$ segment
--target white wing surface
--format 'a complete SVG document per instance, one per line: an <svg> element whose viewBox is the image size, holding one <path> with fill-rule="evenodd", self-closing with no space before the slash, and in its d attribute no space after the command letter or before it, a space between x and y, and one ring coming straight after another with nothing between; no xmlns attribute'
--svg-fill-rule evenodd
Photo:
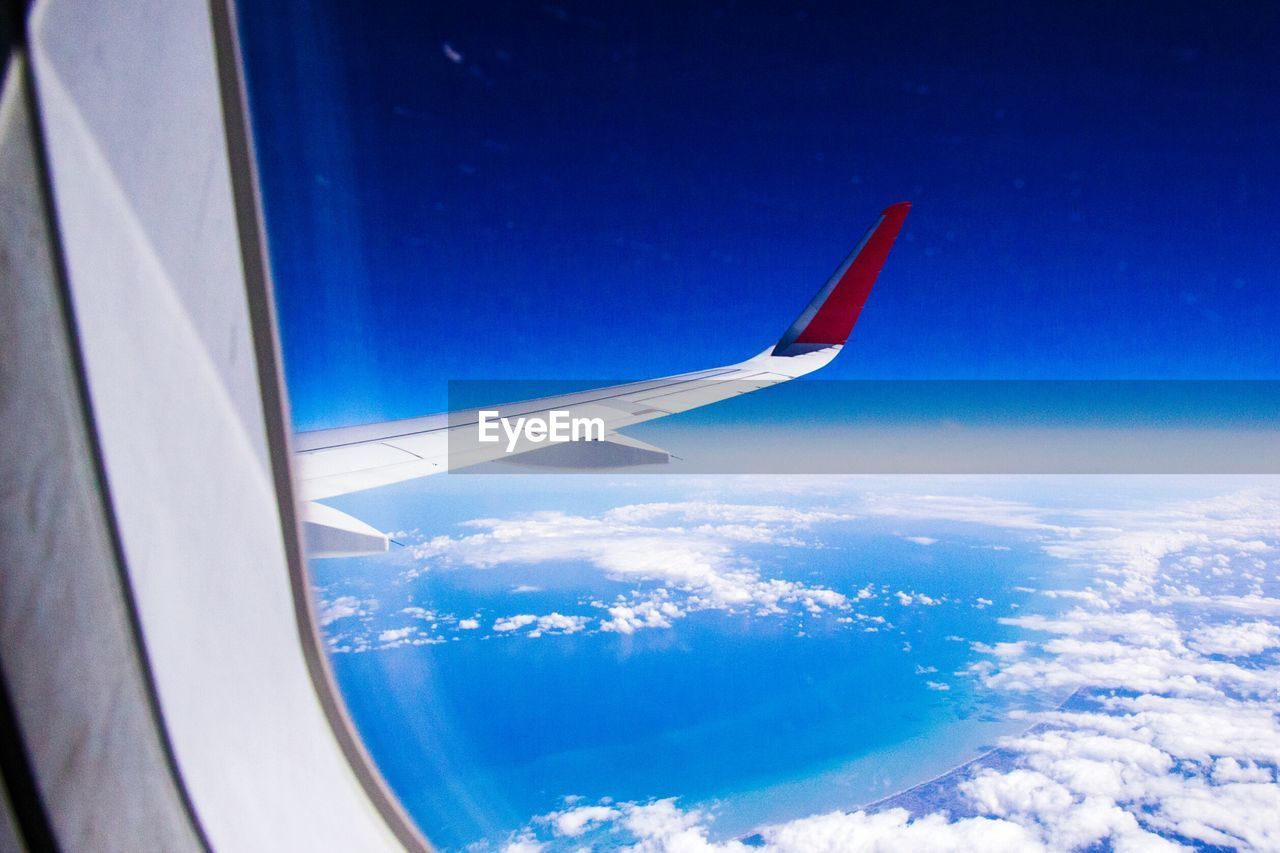
<svg viewBox="0 0 1280 853"><path fill-rule="evenodd" d="M472 410L296 435L294 451L310 555L314 557L355 555L386 550L388 537L365 523L315 501L493 461L583 469L666 462L668 454L617 432L631 425L682 412L791 380L826 366L843 348L911 206L904 202L889 207L776 344L752 358L730 365L660 378ZM523 435L515 439L498 429L496 420L548 419L553 411L566 421L589 421L603 427L593 440L548 444ZM490 421L489 435L497 434L497 441L480 441L481 416Z"/></svg>

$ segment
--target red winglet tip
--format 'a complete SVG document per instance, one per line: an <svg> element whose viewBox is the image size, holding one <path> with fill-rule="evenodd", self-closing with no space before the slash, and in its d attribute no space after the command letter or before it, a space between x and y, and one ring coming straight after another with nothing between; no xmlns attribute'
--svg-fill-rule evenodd
<svg viewBox="0 0 1280 853"><path fill-rule="evenodd" d="M840 346L846 342L860 314L871 289L906 219L911 203L906 201L893 204L883 210L880 220L867 234L854 255L850 256L783 336L773 350L774 355L790 355L802 353L806 347Z"/></svg>

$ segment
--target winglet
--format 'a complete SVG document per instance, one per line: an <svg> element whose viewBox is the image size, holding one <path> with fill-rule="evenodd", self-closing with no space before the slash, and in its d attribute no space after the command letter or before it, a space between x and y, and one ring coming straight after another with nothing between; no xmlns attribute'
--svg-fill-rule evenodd
<svg viewBox="0 0 1280 853"><path fill-rule="evenodd" d="M877 222L776 344L771 354L775 356L792 356L846 342L880 271L911 207L910 202L900 202L885 208Z"/></svg>

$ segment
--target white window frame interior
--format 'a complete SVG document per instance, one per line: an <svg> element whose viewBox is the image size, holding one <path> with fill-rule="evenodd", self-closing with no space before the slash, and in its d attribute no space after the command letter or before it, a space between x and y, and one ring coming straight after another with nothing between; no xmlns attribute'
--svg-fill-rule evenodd
<svg viewBox="0 0 1280 853"><path fill-rule="evenodd" d="M232 0L121 0L39 0L25 22L37 158L47 169L50 270L64 304L40 315L53 327L63 316L83 402L83 421L100 499L103 562L118 561L120 605L111 642L135 644L130 690L133 725L154 728L138 769L172 778L157 781L156 810L174 813L173 848L372 851L428 848L364 750L341 701L320 641L299 534L290 472L289 427ZM60 822L58 792L42 746L57 734L41 728L30 688L10 693L52 831L63 845L79 846ZM51 600L42 622L73 636L90 628ZM14 673L38 682L45 670L12 658L5 624L5 684L13 688ZM85 704L78 732L92 732L97 709ZM121 789L96 796L128 800L130 779L118 778ZM110 603L110 582L90 602ZM41 582L34 571L27 579L38 598Z"/></svg>

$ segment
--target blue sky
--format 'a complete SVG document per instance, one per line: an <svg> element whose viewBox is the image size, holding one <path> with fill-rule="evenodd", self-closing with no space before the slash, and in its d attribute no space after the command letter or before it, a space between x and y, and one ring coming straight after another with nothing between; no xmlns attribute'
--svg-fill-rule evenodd
<svg viewBox="0 0 1280 853"><path fill-rule="evenodd" d="M1100 4L791 6L560 5L283 2L240 4L285 362L296 426L312 428L442 411L449 379L644 377L705 367L749 356L773 342L885 205L906 198L916 204L846 352L820 378L1277 378L1276 239L1280 171L1272 152L1280 127L1280 65L1273 61L1280 19L1276 6L1163 3L1158 14Z"/></svg>

